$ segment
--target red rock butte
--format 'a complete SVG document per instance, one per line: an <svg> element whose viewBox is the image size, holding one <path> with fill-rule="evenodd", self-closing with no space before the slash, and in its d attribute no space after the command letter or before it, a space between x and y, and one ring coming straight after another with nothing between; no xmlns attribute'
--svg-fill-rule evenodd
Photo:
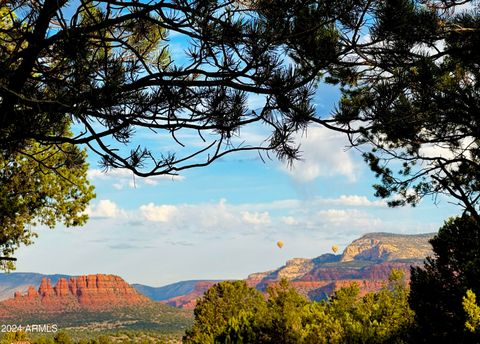
<svg viewBox="0 0 480 344"><path fill-rule="evenodd" d="M30 286L25 294L15 291L14 298L0 302L0 316L7 316L15 312L60 312L80 310L92 310L92 311L113 309L119 307L136 305L153 301L140 294L131 286L118 276L112 275L96 274L98 275L79 276L68 280L64 278L59 279L56 285L52 286L50 279L43 278L38 290L34 287Z"/></svg>

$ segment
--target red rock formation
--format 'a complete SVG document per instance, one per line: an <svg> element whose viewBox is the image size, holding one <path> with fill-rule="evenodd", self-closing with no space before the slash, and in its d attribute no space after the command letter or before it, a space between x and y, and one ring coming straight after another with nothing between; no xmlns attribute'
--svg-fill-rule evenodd
<svg viewBox="0 0 480 344"><path fill-rule="evenodd" d="M62 297L66 296L70 294L70 290L68 288L68 284L65 278L60 278L62 279L59 279L55 287L54 286L55 294L58 296Z"/></svg>
<svg viewBox="0 0 480 344"><path fill-rule="evenodd" d="M402 270L405 274L407 282L410 277L410 266L419 264L415 262L384 262L366 266L362 268L357 268L345 266L341 263L329 266L322 265L316 266L304 275L296 279L290 280L290 284L300 293L313 300L320 300L326 298L339 288L345 287L353 283L359 284L361 297L369 292L379 291L385 284L392 269ZM192 309L196 306L196 301L214 284L219 282L209 281L199 281L195 286L194 290L188 294L179 296L161 301L172 306L185 309ZM261 291L265 292L267 287L278 282L280 276L274 270L266 273L256 273L249 276L246 280L247 285L254 287Z"/></svg>
<svg viewBox="0 0 480 344"><path fill-rule="evenodd" d="M35 288L36 287L30 286L27 291L27 293L25 297L32 299L34 299L38 298L39 294Z"/></svg>
<svg viewBox="0 0 480 344"><path fill-rule="evenodd" d="M24 296L19 292L15 293L14 298L0 302L0 316L7 316L16 312L46 312L53 313L77 310L105 310L123 306L135 305L152 301L139 293L122 279L119 276L98 274L72 278L68 281L63 278L59 279L55 287L52 287L50 280L44 278L41 283L37 292L33 286L29 287L27 292Z"/></svg>
<svg viewBox="0 0 480 344"><path fill-rule="evenodd" d="M51 283L50 279L43 278L39 288L38 292L42 298L53 296L55 295L55 292L52 286L51 287Z"/></svg>
<svg viewBox="0 0 480 344"><path fill-rule="evenodd" d="M206 291L212 286L219 281L200 281L196 283L193 291L188 294L171 298L167 300L161 302L178 308L189 309L194 309L196 304L197 299L201 298Z"/></svg>

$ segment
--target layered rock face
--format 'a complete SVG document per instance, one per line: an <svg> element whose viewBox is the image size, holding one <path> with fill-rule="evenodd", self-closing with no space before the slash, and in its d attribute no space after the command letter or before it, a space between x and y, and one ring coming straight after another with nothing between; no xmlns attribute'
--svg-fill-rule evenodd
<svg viewBox="0 0 480 344"><path fill-rule="evenodd" d="M0 302L0 316L7 316L16 312L59 312L79 310L106 310L123 306L135 305L143 303L151 302L148 298L140 294L120 277L112 275L97 274L67 279L63 278L59 279L55 286L52 285L49 279L44 278L37 291L36 287L30 286L25 294L15 291L14 298Z"/></svg>
<svg viewBox="0 0 480 344"><path fill-rule="evenodd" d="M414 235L402 235L386 233L369 233L354 241L346 247L341 257L340 261L344 262L355 261L379 261L379 262L400 260L423 259L432 253L432 248L428 241L433 237L434 233Z"/></svg>

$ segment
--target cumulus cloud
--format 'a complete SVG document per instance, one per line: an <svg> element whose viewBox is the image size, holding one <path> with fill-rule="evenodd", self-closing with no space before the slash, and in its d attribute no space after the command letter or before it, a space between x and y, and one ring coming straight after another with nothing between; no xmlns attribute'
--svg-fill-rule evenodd
<svg viewBox="0 0 480 344"><path fill-rule="evenodd" d="M299 224L298 220L292 216L283 216L285 217L281 217L282 224L283 223L287 225L292 226Z"/></svg>
<svg viewBox="0 0 480 344"><path fill-rule="evenodd" d="M87 173L88 178L92 181L104 181L111 182L113 187L118 190L126 188L137 188L141 187L145 185L150 186L154 186L158 185L162 181L181 181L186 178L183 176L175 176L167 175L153 176L144 178L136 176L130 171L126 169L113 169L106 172L102 170L98 169L90 169Z"/></svg>
<svg viewBox="0 0 480 344"><path fill-rule="evenodd" d="M356 228L363 230L371 230L375 228L379 228L383 223L380 219L367 212L361 211L357 209L326 209L318 212L317 215L320 220L324 225L337 227Z"/></svg>
<svg viewBox="0 0 480 344"><path fill-rule="evenodd" d="M303 182L309 182L321 177L328 177L340 175L345 177L350 181L356 181L356 167L351 153L346 148L348 144L345 136L322 127L310 127L304 136L298 135L295 140L300 144L302 156L300 161L295 162L292 169L284 165L283 169L293 177L296 181Z"/></svg>
<svg viewBox="0 0 480 344"><path fill-rule="evenodd" d="M155 222L168 223L170 227L180 229L194 229L198 231L213 231L237 227L241 222L240 220L241 216L238 210L233 209L233 207L228 205L225 199L221 199L218 203L182 204L178 205L158 204L151 203L139 206L140 218L150 222Z"/></svg>
<svg viewBox="0 0 480 344"><path fill-rule="evenodd" d="M265 225L270 224L270 217L268 212L258 213L260 212L251 212L245 211L247 212L242 212L242 219L244 223L254 225Z"/></svg>
<svg viewBox="0 0 480 344"><path fill-rule="evenodd" d="M107 199L103 199L105 200L100 200L97 204L91 205L86 208L86 214L93 218L117 218L126 216L126 212L120 209L119 208L116 203Z"/></svg>
<svg viewBox="0 0 480 344"><path fill-rule="evenodd" d="M334 227L336 231L348 233L362 233L366 231L379 230L386 231L391 224L385 222L379 218L378 210L383 213L391 211L382 201L372 201L363 196L355 195L343 195L336 198L325 198L317 197L307 202L296 199L277 200L269 203L254 203L230 204L224 198L216 202L181 204L158 204L153 202L141 205L137 209L123 210L110 200L102 200L96 204L89 207L88 212L92 218L122 218L130 221L135 220L135 226L129 226L130 230L136 230L144 236L154 239L166 233L179 233L181 241L190 242L189 238L198 235L217 236L225 238L232 238L240 236L259 235L268 236L290 231L294 228L296 232L324 234Z"/></svg>
<svg viewBox="0 0 480 344"><path fill-rule="evenodd" d="M466 137L459 142L459 148L454 148L447 145L443 146L438 144L425 144L421 146L419 152L422 157L433 158L439 158L452 159L455 157L465 155L470 158L471 155L470 150L476 148L478 145L475 138L471 137Z"/></svg>
<svg viewBox="0 0 480 344"><path fill-rule="evenodd" d="M175 217L178 212L178 207L171 205L156 205L153 203L148 203L150 204L140 206L139 210L143 218L148 221L157 222L169 222Z"/></svg>

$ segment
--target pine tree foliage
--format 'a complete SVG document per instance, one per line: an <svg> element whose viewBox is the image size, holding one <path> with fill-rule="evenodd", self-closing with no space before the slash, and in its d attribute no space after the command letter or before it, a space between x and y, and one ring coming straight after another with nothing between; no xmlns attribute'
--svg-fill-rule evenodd
<svg viewBox="0 0 480 344"><path fill-rule="evenodd" d="M141 176L173 174L190 167L207 165L228 153L243 150L275 151L280 158L292 159L298 155L298 149L291 137L315 112L311 103L313 84L321 67L304 61L303 54L322 59L324 65L336 55L334 47L336 36L330 16L325 14L308 35L301 23L286 23L281 29L273 25L269 16L256 8L265 8L267 2L246 6L234 1L201 0L139 1L90 0L74 2L52 0L34 1L14 0L4 2L1 20L12 22L0 31L0 148L15 152L31 139L44 144L85 144L99 156L105 168L124 167ZM271 132L260 142L244 142L236 139L241 128L260 123ZM308 50L294 41L285 43L285 36L306 38L313 32L315 45ZM171 148L137 142L135 133L140 137L151 135L165 140ZM283 7L284 15L313 17L309 9ZM261 100L259 107L248 106L253 96ZM73 136L65 135L65 125L72 125ZM183 49L172 49L172 44L181 44Z"/></svg>
<svg viewBox="0 0 480 344"><path fill-rule="evenodd" d="M336 124L348 131L351 143L363 151L365 159L380 181L375 187L377 196L387 198L392 206L418 203L423 196L431 196L435 199L442 194L447 194L480 222L479 209L480 186L479 181L480 86L479 75L480 12L477 1L437 1L390 0L386 1L364 1L360 17L364 27L358 26L352 30L346 45L352 47L351 54L343 59L345 66L337 65L331 70L330 81L341 86L343 95L335 115Z"/></svg>

